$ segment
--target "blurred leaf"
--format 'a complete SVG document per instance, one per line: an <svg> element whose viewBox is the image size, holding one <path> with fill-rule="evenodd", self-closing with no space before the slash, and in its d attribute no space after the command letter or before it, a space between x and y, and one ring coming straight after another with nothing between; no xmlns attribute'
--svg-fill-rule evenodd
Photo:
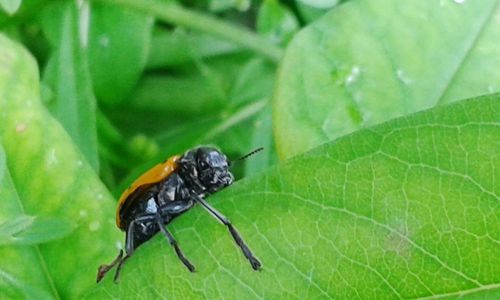
<svg viewBox="0 0 500 300"><path fill-rule="evenodd" d="M333 7L339 3L341 1L337 0L297 0L300 2L306 5L319 9L325 9Z"/></svg>
<svg viewBox="0 0 500 300"><path fill-rule="evenodd" d="M164 72L144 76L134 92L122 107L118 107L111 109L104 109L105 114L125 136L133 136L137 134L156 135L162 135L185 123L195 123L196 120L215 117L223 111L225 115L231 114L232 109L238 109L237 105L241 104L234 97L233 88L239 80L242 70L242 66L246 66L251 56L247 53L238 53L199 60L192 64L188 64L170 69L168 73ZM272 79L273 67L269 74L258 74ZM244 99L249 102L262 99ZM248 83L259 82L257 79ZM249 90L255 90L251 86ZM270 88L267 93L271 93Z"/></svg>
<svg viewBox="0 0 500 300"><path fill-rule="evenodd" d="M262 35L269 37L274 42L278 44L287 44L299 27L298 21L290 10L284 6L277 0L265 0L260 7L257 19L257 31Z"/></svg>
<svg viewBox="0 0 500 300"><path fill-rule="evenodd" d="M278 162L272 131L272 116L271 107L267 106L264 110L260 112L253 123L254 126L249 151L262 147L265 149L244 161L245 167L245 175L248 176L265 170Z"/></svg>
<svg viewBox="0 0 500 300"><path fill-rule="evenodd" d="M37 246L37 252L25 254L29 258L22 258L20 249L31 249L19 247L9 256L0 255L0 259L6 259L6 263L2 263L2 270L37 286L47 286L55 294L54 298L78 298L85 291L95 284L96 269L98 265L114 257L117 243L122 239L114 224L115 203L109 194L59 123L53 119L40 102L38 72L34 59L20 46L0 34L0 115L2 119L0 126L0 133L14 185L24 208L24 214L50 218L61 218L69 220L77 227L68 237ZM43 274L45 285L38 283L34 280L37 273ZM5 199L2 195L0 205L6 205ZM1 252L11 247L0 247ZM31 261L40 262L38 267ZM0 215L4 213L4 209L0 209ZM6 193L2 187L0 193ZM16 258L20 256L24 261Z"/></svg>
<svg viewBox="0 0 500 300"><path fill-rule="evenodd" d="M178 28L172 31L163 30L156 30L153 35L147 66L150 68L156 68L174 66L192 62L200 59L237 52L242 50L240 47L230 42L205 34L193 32L189 32L183 29Z"/></svg>
<svg viewBox="0 0 500 300"><path fill-rule="evenodd" d="M79 30L83 27L88 26L88 12L84 6L77 8L75 2L65 2L60 5L64 8L52 10L45 15L46 20L54 18L60 21L59 25L61 29L57 47L44 72L44 81L53 91L54 99L49 99L47 105L53 114L63 126L85 156L87 160L97 172L98 168L97 135L95 122L95 100L87 64L85 47L87 36ZM54 17L62 13L62 17ZM46 29L47 33L51 29Z"/></svg>
<svg viewBox="0 0 500 300"><path fill-rule="evenodd" d="M242 11L248 10L249 9L251 4L251 0L209 0L209 9L215 12L219 12L231 9L236 9Z"/></svg>
<svg viewBox="0 0 500 300"><path fill-rule="evenodd" d="M124 7L156 17L160 21L180 27L208 34L212 36L221 38L255 52L271 61L276 62L280 60L283 54L282 49L273 44L246 28L237 24L236 22L229 23L202 12L189 9L178 4L173 1L151 0L136 1L134 0L105 0L106 2L121 5Z"/></svg>
<svg viewBox="0 0 500 300"><path fill-rule="evenodd" d="M18 10L20 6L22 1L20 0L0 0L0 8L1 6L3 10L10 15L13 15Z"/></svg>
<svg viewBox="0 0 500 300"><path fill-rule="evenodd" d="M109 275L86 299L115 299L152 298L158 295L169 298L197 299L282 298L315 299L319 298L372 299L384 298L459 297L494 297L500 295L500 225L497 218L500 213L498 176L500 163L498 153L500 145L500 93L418 113L349 135L319 147L259 176L244 180L208 199L216 208L229 216L256 255L263 261L263 271L254 272L233 242L226 229L199 207L179 217L170 226L186 255L197 267L197 273L189 273L160 234L140 247L124 266L120 283L115 285Z"/></svg>
<svg viewBox="0 0 500 300"><path fill-rule="evenodd" d="M59 239L71 233L75 229L72 223L66 220L58 218L42 218L25 215L19 215L14 217L13 217L2 223L0 223L0 246L9 245L29 245L45 243L54 240Z"/></svg>
<svg viewBox="0 0 500 300"><path fill-rule="evenodd" d="M271 99L275 78L276 67L259 58L255 58L241 65L237 76L232 83L230 92L228 96L231 102L231 106L236 107L250 103L264 100Z"/></svg>
<svg viewBox="0 0 500 300"><path fill-rule="evenodd" d="M500 48L496 45L500 37L500 7L497 0L473 1L409 1L385 0L376 2L360 0L348 2L339 6L297 35L288 48L279 72L274 98L274 126L278 150L282 158L293 156L322 143L361 128L399 116L459 99L500 90Z"/></svg>
<svg viewBox="0 0 500 300"><path fill-rule="evenodd" d="M206 76L201 74L194 74L185 76L156 76L158 75L147 76L142 79L128 101L128 109L147 111L159 111L163 112L163 118L169 118L169 114L174 114L178 116L209 114L221 108L226 100L220 91L221 87L216 84Z"/></svg>
<svg viewBox="0 0 500 300"><path fill-rule="evenodd" d="M43 8L40 13L40 20L43 32L45 36L51 45L56 49L60 46L64 27L62 26L65 13L69 4L64 4L60 2L52 2ZM67 28L66 28L66 30L72 30Z"/></svg>
<svg viewBox="0 0 500 300"><path fill-rule="evenodd" d="M99 100L111 106L117 105L129 95L139 78L145 66L147 60L151 36L153 21L152 17L140 14L109 4L93 2L90 20L89 53L90 70L95 93Z"/></svg>
<svg viewBox="0 0 500 300"><path fill-rule="evenodd" d="M322 9L309 6L301 2L297 2L297 10L301 17L303 21L307 24L311 23L315 21L327 13L330 9Z"/></svg>
<svg viewBox="0 0 500 300"><path fill-rule="evenodd" d="M36 286L31 285L24 281L16 277L11 274L0 269L0 287L3 287L0 291L0 296L2 296L2 299L28 299L39 300L54 299L56 295L52 295ZM27 261L23 261L24 264Z"/></svg>

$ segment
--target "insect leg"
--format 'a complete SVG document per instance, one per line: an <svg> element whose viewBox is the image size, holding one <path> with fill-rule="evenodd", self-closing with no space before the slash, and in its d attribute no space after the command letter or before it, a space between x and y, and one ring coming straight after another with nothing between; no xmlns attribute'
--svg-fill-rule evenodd
<svg viewBox="0 0 500 300"><path fill-rule="evenodd" d="M251 251L245 243L237 231L228 219L214 208L211 206L203 199L195 195L194 200L201 205L213 216L223 224L228 227L228 229L237 245L239 246L243 253L250 263L253 269L257 270L261 268L261 264L259 260L255 257Z"/></svg>
<svg viewBox="0 0 500 300"><path fill-rule="evenodd" d="M123 252L123 250L120 250L117 256L112 262L112 263L108 265L104 264L100 266L99 265L96 281L98 283L102 280L106 273L118 263L122 260Z"/></svg>
<svg viewBox="0 0 500 300"><path fill-rule="evenodd" d="M127 253L119 262L116 270L114 278L114 282L117 283L119 278L121 269L126 260L128 260L130 257L132 253Z"/></svg>
<svg viewBox="0 0 500 300"><path fill-rule="evenodd" d="M126 260L130 257L135 249L134 244L134 227L136 223L137 220L133 220L129 225L127 230L125 246L126 254L123 258L122 257L118 263L118 264L117 268L115 272L114 280L115 284L118 281L120 274L121 269Z"/></svg>
<svg viewBox="0 0 500 300"><path fill-rule="evenodd" d="M178 257L189 270L189 271L194 272L195 268L191 263L184 255L179 247L177 242L170 232L165 227L162 222L161 215L157 211L156 217L156 221L161 231L166 237L168 239L169 243L174 249Z"/></svg>

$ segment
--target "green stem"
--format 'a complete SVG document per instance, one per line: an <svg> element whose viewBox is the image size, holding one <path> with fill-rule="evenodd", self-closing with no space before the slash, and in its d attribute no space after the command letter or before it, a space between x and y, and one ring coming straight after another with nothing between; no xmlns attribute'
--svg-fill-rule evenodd
<svg viewBox="0 0 500 300"><path fill-rule="evenodd" d="M262 37L242 27L227 23L202 13L189 10L173 2L166 2L158 0L98 0L101 1L121 5L154 16L162 21L213 35L235 43L262 55L275 62L279 61L283 55L283 50Z"/></svg>

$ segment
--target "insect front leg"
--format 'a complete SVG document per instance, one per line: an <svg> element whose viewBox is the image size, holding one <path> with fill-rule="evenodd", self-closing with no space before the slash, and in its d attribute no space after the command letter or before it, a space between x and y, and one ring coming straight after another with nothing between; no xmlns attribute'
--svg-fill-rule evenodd
<svg viewBox="0 0 500 300"><path fill-rule="evenodd" d="M244 255L248 260L254 270L259 270L262 266L260 261L256 258L243 240L237 231L228 219L205 201L204 199L198 196L193 196L194 201L198 203L204 207L208 212L223 224L227 227L231 235L236 243L240 248Z"/></svg>

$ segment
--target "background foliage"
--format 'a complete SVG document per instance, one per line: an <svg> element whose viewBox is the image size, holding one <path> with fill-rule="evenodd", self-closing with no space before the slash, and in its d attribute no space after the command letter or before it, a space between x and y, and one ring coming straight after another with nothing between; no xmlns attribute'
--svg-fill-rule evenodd
<svg viewBox="0 0 500 300"><path fill-rule="evenodd" d="M206 0L202 1L144 0L55 1L47 0L0 0L0 299L207 298L492 298L500 298L500 164L498 155L500 143L500 87L500 1L298 0L294 1ZM124 237L114 225L115 200L129 183L146 169L169 156L201 144L216 144L232 159L261 146L266 150L234 168L238 178L247 177L209 200L231 218L265 266L261 272L253 272L222 227L198 207L171 223L172 231L198 270L194 275L185 270L161 235L141 247L125 266L120 284L113 284L111 276L95 286L96 266L112 260Z"/></svg>

